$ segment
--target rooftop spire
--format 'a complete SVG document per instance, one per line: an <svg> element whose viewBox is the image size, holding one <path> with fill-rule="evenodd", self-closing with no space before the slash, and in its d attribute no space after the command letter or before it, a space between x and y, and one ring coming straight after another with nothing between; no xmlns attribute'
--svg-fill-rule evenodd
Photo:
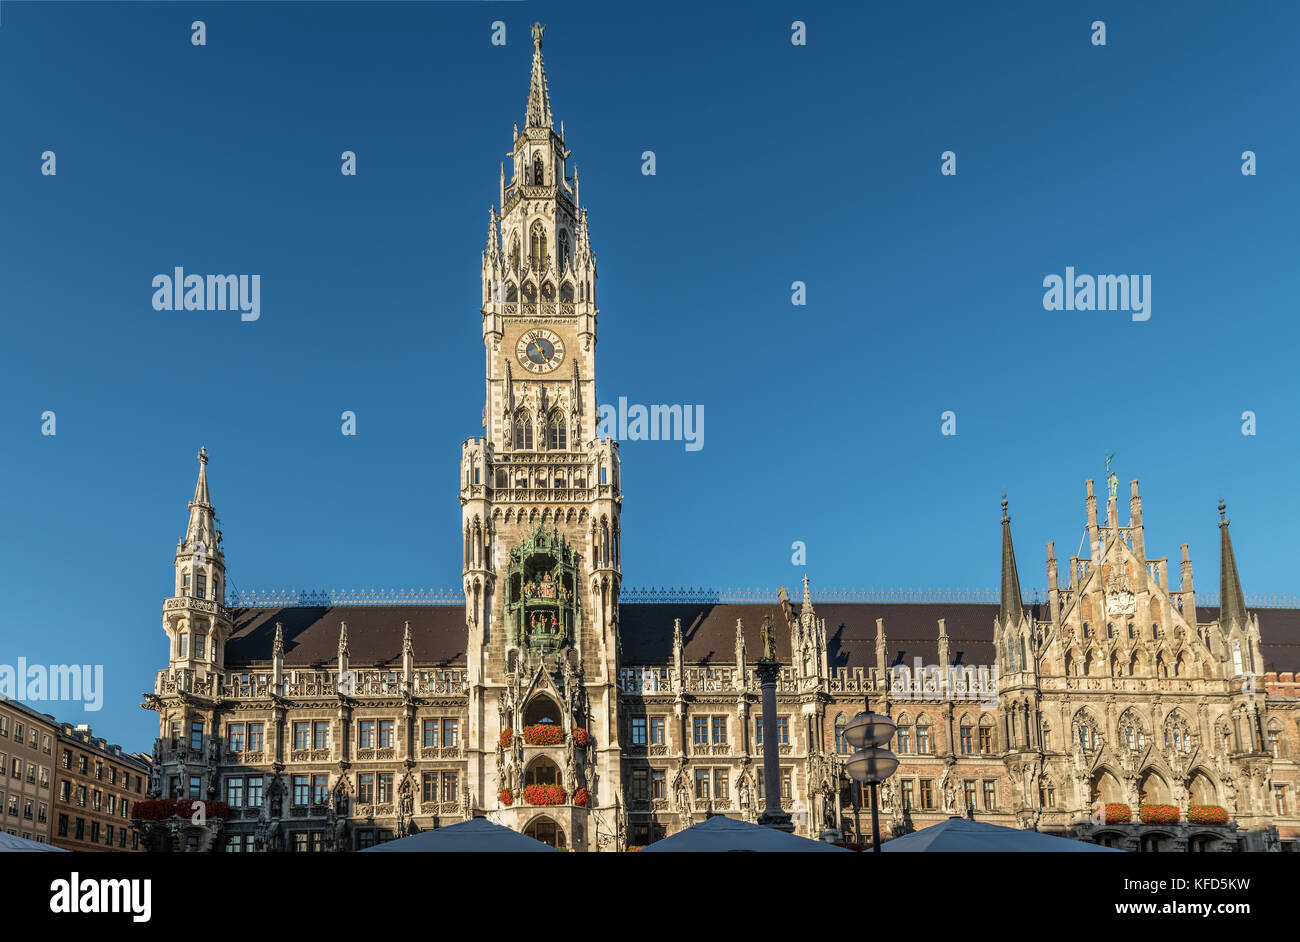
<svg viewBox="0 0 1300 942"><path fill-rule="evenodd" d="M214 510L211 504L206 473L206 465L209 457L202 447L198 455L200 467L193 499L189 504L189 520L183 543L183 548L192 550L197 549L207 555L215 555L219 552Z"/></svg>
<svg viewBox="0 0 1300 942"><path fill-rule="evenodd" d="M1023 607L1007 509L1008 503L1004 492L1002 499L1002 548L1000 621L1005 625L1020 619L1023 613Z"/></svg>
<svg viewBox="0 0 1300 942"><path fill-rule="evenodd" d="M1221 547L1220 614L1220 627L1226 631L1234 624L1244 626L1246 622L1246 607L1231 542L1229 531L1229 522L1225 516L1226 506L1221 498L1218 507L1220 513Z"/></svg>
<svg viewBox="0 0 1300 942"><path fill-rule="evenodd" d="M543 60L541 50L545 26L536 21L531 30L535 50L533 55L529 95L526 117L526 128L554 128L551 114Z"/></svg>
<svg viewBox="0 0 1300 942"><path fill-rule="evenodd" d="M205 449L202 445L198 457L200 464L199 475L194 496L192 503L210 506L210 502L206 471L206 466L208 459Z"/></svg>

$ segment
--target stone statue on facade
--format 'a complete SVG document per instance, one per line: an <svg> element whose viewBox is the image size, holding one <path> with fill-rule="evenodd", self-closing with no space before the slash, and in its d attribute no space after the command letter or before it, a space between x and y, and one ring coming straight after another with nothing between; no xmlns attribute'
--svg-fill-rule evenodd
<svg viewBox="0 0 1300 942"><path fill-rule="evenodd" d="M776 662L776 650L771 613L764 614L761 628L762 660L766 662Z"/></svg>

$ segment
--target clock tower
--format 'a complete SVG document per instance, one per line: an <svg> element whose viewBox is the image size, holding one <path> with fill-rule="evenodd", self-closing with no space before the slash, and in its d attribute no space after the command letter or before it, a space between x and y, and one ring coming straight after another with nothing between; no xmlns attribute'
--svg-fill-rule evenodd
<svg viewBox="0 0 1300 942"><path fill-rule="evenodd" d="M482 335L485 351L484 435L463 443L460 491L470 690L469 785L476 805L510 825L527 832L537 811L520 800L525 785L560 786L566 800L549 809L545 826L560 828L573 848L595 847L621 819L617 713L618 601L620 582L620 471L617 441L597 438L599 415L595 389L595 351L597 338L596 263L563 128L554 129L542 53L543 25L532 27L534 51L524 128L515 127L509 172L500 166L499 206L490 210L487 244L482 256ZM545 747L523 742L523 726L555 724L560 743Z"/></svg>

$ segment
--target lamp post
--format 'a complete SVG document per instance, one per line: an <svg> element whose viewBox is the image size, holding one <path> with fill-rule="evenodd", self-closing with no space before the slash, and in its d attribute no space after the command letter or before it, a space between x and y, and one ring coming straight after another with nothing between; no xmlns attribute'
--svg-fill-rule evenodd
<svg viewBox="0 0 1300 942"><path fill-rule="evenodd" d="M870 785L873 846L873 852L880 852L877 785L894 774L898 765L898 758L884 746L894 734L896 726L888 716L867 711L856 715L844 730L844 739L858 750L849 759L846 766L849 776L857 782Z"/></svg>

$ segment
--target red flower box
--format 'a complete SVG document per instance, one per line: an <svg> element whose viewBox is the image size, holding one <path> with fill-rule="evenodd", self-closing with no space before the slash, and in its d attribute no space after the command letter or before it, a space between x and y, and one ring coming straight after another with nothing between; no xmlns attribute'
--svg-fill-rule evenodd
<svg viewBox="0 0 1300 942"><path fill-rule="evenodd" d="M589 745L591 738L587 730L581 727L575 727L573 731L573 737L575 745L581 748L585 748Z"/></svg>
<svg viewBox="0 0 1300 942"><path fill-rule="evenodd" d="M134 806L133 813L134 819L149 821L161 821L174 816L176 803L173 799L153 799L149 800L137 801Z"/></svg>
<svg viewBox="0 0 1300 942"><path fill-rule="evenodd" d="M564 734L562 727L555 724L535 724L523 727L523 734L524 742L530 745L540 746L557 745L563 742Z"/></svg>
<svg viewBox="0 0 1300 942"><path fill-rule="evenodd" d="M1169 824L1178 822L1180 817L1179 809L1175 806L1160 804L1144 804L1139 807L1139 818L1143 823L1152 824Z"/></svg>
<svg viewBox="0 0 1300 942"><path fill-rule="evenodd" d="M499 794L499 800L506 806L511 806L513 803L513 795L511 789L503 789Z"/></svg>
<svg viewBox="0 0 1300 942"><path fill-rule="evenodd" d="M531 805L559 805L565 802L566 794L564 788L558 785L526 785L522 791L523 800Z"/></svg>
<svg viewBox="0 0 1300 942"><path fill-rule="evenodd" d="M580 787L575 792L573 796L573 804L580 807L588 805L589 800L589 795L588 790L584 787Z"/></svg>
<svg viewBox="0 0 1300 942"><path fill-rule="evenodd" d="M1228 813L1225 807L1214 805L1191 805L1188 810L1188 821L1193 824L1212 825L1219 825L1226 824L1228 820Z"/></svg>
<svg viewBox="0 0 1300 942"><path fill-rule="evenodd" d="M1107 803L1104 808L1104 820L1106 824L1111 824L1126 823L1132 821L1132 810L1129 805L1121 803Z"/></svg>
<svg viewBox="0 0 1300 942"><path fill-rule="evenodd" d="M502 749L508 749L512 746L513 733L513 729L507 729L502 731L499 738L499 742Z"/></svg>

